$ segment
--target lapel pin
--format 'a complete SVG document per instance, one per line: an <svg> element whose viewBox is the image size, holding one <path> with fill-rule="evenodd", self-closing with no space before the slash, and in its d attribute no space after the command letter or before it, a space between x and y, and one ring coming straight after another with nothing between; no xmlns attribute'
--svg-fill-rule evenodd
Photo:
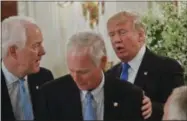
<svg viewBox="0 0 187 121"><path fill-rule="evenodd" d="M39 88L39 86L36 86L37 91Z"/></svg>
<svg viewBox="0 0 187 121"><path fill-rule="evenodd" d="M147 75L148 73L149 72L144 72L144 75Z"/></svg>
<svg viewBox="0 0 187 121"><path fill-rule="evenodd" d="M118 103L116 102L113 103L114 107L118 107Z"/></svg>

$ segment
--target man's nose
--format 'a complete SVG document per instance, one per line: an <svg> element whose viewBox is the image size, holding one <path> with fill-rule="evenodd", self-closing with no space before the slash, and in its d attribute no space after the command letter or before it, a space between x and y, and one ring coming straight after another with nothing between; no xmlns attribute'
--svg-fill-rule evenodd
<svg viewBox="0 0 187 121"><path fill-rule="evenodd" d="M121 38L119 34L115 34L113 38L113 42L116 43L121 43L122 42Z"/></svg>
<svg viewBox="0 0 187 121"><path fill-rule="evenodd" d="M46 52L43 46L41 46L39 53L40 56L42 56L46 54Z"/></svg>
<svg viewBox="0 0 187 121"><path fill-rule="evenodd" d="M79 80L79 74L78 76L77 72L73 72L72 75L74 79L75 80Z"/></svg>

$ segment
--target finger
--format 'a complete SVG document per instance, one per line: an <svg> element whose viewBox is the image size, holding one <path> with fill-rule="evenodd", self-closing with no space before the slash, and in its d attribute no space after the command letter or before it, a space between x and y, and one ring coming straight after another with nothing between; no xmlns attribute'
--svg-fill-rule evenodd
<svg viewBox="0 0 187 121"><path fill-rule="evenodd" d="M150 114L151 114L152 111L150 107L149 110L148 108L145 112L144 110L142 114L144 118L146 116Z"/></svg>
<svg viewBox="0 0 187 121"><path fill-rule="evenodd" d="M141 110L145 110L149 108L151 108L151 102L150 101L145 104L144 103L142 107Z"/></svg>
<svg viewBox="0 0 187 121"><path fill-rule="evenodd" d="M145 96L145 91L143 90L142 94L143 92L143 96Z"/></svg>
<svg viewBox="0 0 187 121"><path fill-rule="evenodd" d="M148 115L144 117L144 119L148 119L151 115L151 113L149 114Z"/></svg>
<svg viewBox="0 0 187 121"><path fill-rule="evenodd" d="M150 101L149 98L145 97L142 102L144 104L148 103Z"/></svg>

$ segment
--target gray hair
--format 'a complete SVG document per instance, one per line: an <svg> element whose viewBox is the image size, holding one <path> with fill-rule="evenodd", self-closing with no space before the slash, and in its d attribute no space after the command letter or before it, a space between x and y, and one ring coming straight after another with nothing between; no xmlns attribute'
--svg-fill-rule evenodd
<svg viewBox="0 0 187 121"><path fill-rule="evenodd" d="M168 109L168 120L187 120L187 86L180 86L182 87L175 88L171 96L171 98Z"/></svg>
<svg viewBox="0 0 187 121"><path fill-rule="evenodd" d="M78 50L79 49L89 48L88 54L90 55L92 60L93 60L94 64L96 64L98 66L100 63L100 59L104 56L106 56L106 51L105 44L103 38L99 34L92 32L81 32L74 34L69 40L67 43L66 54L69 53L67 52L73 48ZM75 51L76 56L78 54L85 54L79 51Z"/></svg>
<svg viewBox="0 0 187 121"><path fill-rule="evenodd" d="M2 52L2 58L6 56L7 55L8 47L12 46L13 45L18 46L16 47L20 48L24 47L25 44L27 39L26 30L26 26L29 22L29 24L35 24L36 26L36 23L32 18L24 16L12 16L8 18L3 21L1 25L2 25L2 38L1 36L2 42L2 46L1 44Z"/></svg>

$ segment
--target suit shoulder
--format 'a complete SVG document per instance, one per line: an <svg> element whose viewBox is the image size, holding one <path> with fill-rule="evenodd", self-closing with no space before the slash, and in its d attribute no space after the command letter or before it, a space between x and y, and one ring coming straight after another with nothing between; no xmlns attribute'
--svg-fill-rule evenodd
<svg viewBox="0 0 187 121"><path fill-rule="evenodd" d="M162 62L166 70L167 71L171 72L172 71L183 72L184 71L180 63L174 59L169 57L162 56L158 56L161 58L161 62Z"/></svg>
<svg viewBox="0 0 187 121"><path fill-rule="evenodd" d="M49 69L42 67L40 67L40 71L38 72L43 73L52 73Z"/></svg>
<svg viewBox="0 0 187 121"><path fill-rule="evenodd" d="M114 73L117 73L115 72L119 69L121 62L115 65L105 72L106 76L107 75Z"/></svg>
<svg viewBox="0 0 187 121"><path fill-rule="evenodd" d="M150 62L155 68L156 65L158 69L159 67L160 69L160 71L165 71L170 72L172 71L177 72L175 71L179 72L183 72L183 69L180 63L176 60L172 58L166 56L162 56L154 53L152 51L148 51L147 54L148 57L147 57ZM154 64L151 63L156 63Z"/></svg>
<svg viewBox="0 0 187 121"><path fill-rule="evenodd" d="M132 96L137 95L142 96L143 92L142 92L141 88L137 87L139 86L134 85L131 83L127 81L122 81L119 79L115 77L109 76L111 75L107 75L105 76L107 85L110 85L110 88L112 88L116 91L118 92L116 93L124 93L121 95L130 95Z"/></svg>
<svg viewBox="0 0 187 121"><path fill-rule="evenodd" d="M41 89L45 90L52 89L65 88L69 82L70 84L72 79L70 75L64 75L66 76L62 76L52 81L50 81L44 84L41 88Z"/></svg>
<svg viewBox="0 0 187 121"><path fill-rule="evenodd" d="M121 83L120 86L121 84L121 89L124 89L127 94L132 94L133 96L133 94L141 96L143 93L141 89L137 86L132 84L132 83L125 81L127 82L119 82Z"/></svg>

